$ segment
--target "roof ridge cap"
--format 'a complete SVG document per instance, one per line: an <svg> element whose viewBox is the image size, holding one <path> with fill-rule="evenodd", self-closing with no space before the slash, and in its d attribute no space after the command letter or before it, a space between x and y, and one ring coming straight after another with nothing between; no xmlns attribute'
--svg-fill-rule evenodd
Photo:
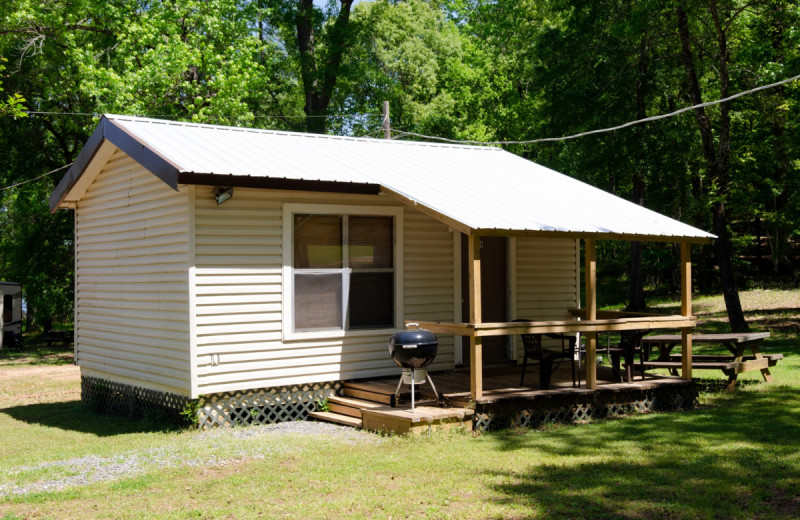
<svg viewBox="0 0 800 520"><path fill-rule="evenodd" d="M130 115L112 114L103 114L102 117L110 120L125 121L183 127L202 128L235 132L251 133L289 136L310 139L325 139L339 141L368 142L374 144L384 144L416 146L427 146L442 149L450 148L477 151L506 151L500 147L485 145L474 145L397 140L391 139L380 139L367 136L345 136L326 134L317 134L304 132L235 126L161 119Z"/></svg>

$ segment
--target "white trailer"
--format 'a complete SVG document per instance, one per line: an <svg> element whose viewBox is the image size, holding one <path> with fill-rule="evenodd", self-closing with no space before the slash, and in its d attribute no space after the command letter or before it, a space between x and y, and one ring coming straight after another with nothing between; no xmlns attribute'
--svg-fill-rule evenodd
<svg viewBox="0 0 800 520"><path fill-rule="evenodd" d="M19 348L22 344L22 289L20 284L11 282L0 282L0 328L2 328L2 335L0 335L0 349L5 348Z"/></svg>

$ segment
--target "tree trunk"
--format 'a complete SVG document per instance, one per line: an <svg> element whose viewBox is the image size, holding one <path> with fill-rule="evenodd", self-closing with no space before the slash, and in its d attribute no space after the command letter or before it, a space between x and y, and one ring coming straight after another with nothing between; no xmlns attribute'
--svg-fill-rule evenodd
<svg viewBox="0 0 800 520"><path fill-rule="evenodd" d="M776 215L782 215L789 205L790 193L788 182L791 167L787 151L789 147L785 133L786 127L786 111L774 109L770 111L773 121L773 134L775 138L775 146L774 151L777 162L773 179L780 188L780 192L774 197L774 212L776 216L772 226L772 235L769 239L774 274L780 274L780 261L788 256L787 252L790 246L789 241L792 229L779 219ZM782 65L784 64L784 35L785 29L781 16L784 6L774 5L774 20L770 32L773 50L775 56L774 60ZM786 99L785 87L781 86L775 89L772 94L779 100Z"/></svg>
<svg viewBox="0 0 800 520"><path fill-rule="evenodd" d="M713 206L713 232L719 237L714 241L725 303L731 329L736 332L748 330L736 286L732 260L732 251L726 211L726 202L729 190L730 148L730 102L720 103L720 124L717 150L715 150L711 121L703 107L693 110L700 131L703 153L709 177L718 189ZM703 102L691 49L691 41L687 14L681 2L676 9L682 59L687 77L689 92L692 103L696 105ZM712 1L708 6L716 30L719 55L718 71L720 79L720 98L729 96L729 85L727 36L720 22L716 2Z"/></svg>
<svg viewBox="0 0 800 520"><path fill-rule="evenodd" d="M626 309L633 312L643 312L646 307L644 292L644 279L642 267L642 242L637 241L631 243L630 300ZM640 47L639 63L637 69L636 92L636 119L642 119L646 117L646 100L645 95L647 87L647 45L646 36L642 36ZM633 183L632 202L641 206L644 205L645 184L643 170L642 172L646 151L644 144L644 139L647 129L647 125L639 125L638 130L639 150L633 170Z"/></svg>
<svg viewBox="0 0 800 520"><path fill-rule="evenodd" d="M296 20L301 73L305 97L304 111L306 115L306 128L307 132L325 134L327 127L328 108L335 86L345 48L346 31L352 6L354 0L340 0L340 9L335 22L329 31L329 41L327 42L324 63L318 63L314 24L314 9L313 0L298 0L298 8Z"/></svg>

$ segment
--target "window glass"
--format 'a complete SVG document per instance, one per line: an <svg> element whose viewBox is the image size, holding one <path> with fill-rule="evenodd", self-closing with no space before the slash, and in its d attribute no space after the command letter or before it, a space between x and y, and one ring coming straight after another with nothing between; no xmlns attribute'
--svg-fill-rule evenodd
<svg viewBox="0 0 800 520"><path fill-rule="evenodd" d="M293 274L294 290L294 331L301 331L355 329L388 328L394 326L395 277L394 268L394 219L390 216L294 214Z"/></svg>
<svg viewBox="0 0 800 520"><path fill-rule="evenodd" d="M3 321L8 322L12 321L13 315L13 299L12 295L4 295L3 306Z"/></svg>
<svg viewBox="0 0 800 520"><path fill-rule="evenodd" d="M350 329L379 328L391 328L394 324L394 273L359 273L355 272L350 275L349 314Z"/></svg>
<svg viewBox="0 0 800 520"><path fill-rule="evenodd" d="M342 273L305 273L298 271L294 275L295 319L295 330L335 329L342 327Z"/></svg>
<svg viewBox="0 0 800 520"><path fill-rule="evenodd" d="M294 219L294 268L339 268L343 267L342 246L342 217L337 215L321 215L295 214Z"/></svg>
<svg viewBox="0 0 800 520"><path fill-rule="evenodd" d="M348 229L349 239L349 266L353 268L393 268L393 226L392 217L372 216L350 216Z"/></svg>

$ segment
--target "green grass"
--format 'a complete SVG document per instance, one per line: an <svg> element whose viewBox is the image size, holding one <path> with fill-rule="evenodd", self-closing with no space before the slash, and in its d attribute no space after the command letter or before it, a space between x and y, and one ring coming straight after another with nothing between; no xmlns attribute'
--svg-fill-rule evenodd
<svg viewBox="0 0 800 520"><path fill-rule="evenodd" d="M74 399L28 397L18 402L0 401L0 414L0 482L29 483L38 479L70 476L71 468L19 468L98 453L109 458L138 456L143 462L141 474L112 481L0 499L0 518L156 518L686 518L797 518L800 514L800 314L799 291L751 291L742 295L753 329L773 332L763 350L784 353L786 359L773 369L775 384L761 384L758 373L741 375L748 383L732 394L704 393L699 408L688 412L639 415L576 426L551 425L541 430L497 432L480 436L445 432L421 438L365 436L360 440L294 435L265 435L236 439L227 432L159 431L151 424L98 416L83 410ZM719 298L699 298L695 306L703 332L721 330L724 311ZM176 462L162 469L156 461L167 457ZM0 381L0 396L15 391ZM711 379L722 379L721 373L696 374ZM75 381L62 383L64 392L74 388ZM0 373L21 367L0 365ZM195 461L191 467L179 461Z"/></svg>

